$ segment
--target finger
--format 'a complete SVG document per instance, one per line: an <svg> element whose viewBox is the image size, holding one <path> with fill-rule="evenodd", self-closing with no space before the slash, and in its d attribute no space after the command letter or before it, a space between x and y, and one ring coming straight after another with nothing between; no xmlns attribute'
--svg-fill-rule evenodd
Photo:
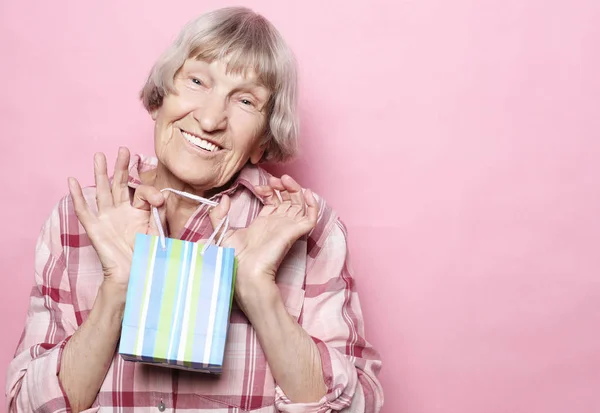
<svg viewBox="0 0 600 413"><path fill-rule="evenodd" d="M303 212L305 208L305 201L303 191L301 186L292 178L288 175L282 175L281 181L287 192L289 194L292 205L300 206Z"/></svg>
<svg viewBox="0 0 600 413"><path fill-rule="evenodd" d="M130 153L128 149L124 147L119 148L117 159L114 168L114 173L112 187L112 191L113 201L116 206L122 203L130 203L130 193L128 185L128 179L129 177L128 168L130 160Z"/></svg>
<svg viewBox="0 0 600 413"><path fill-rule="evenodd" d="M75 211L78 218L84 228L87 232L87 229L94 217L94 215L91 211L83 195L81 187L78 181L74 178L68 178L68 185L70 194L73 201Z"/></svg>
<svg viewBox="0 0 600 413"><path fill-rule="evenodd" d="M274 177L269 177L268 184L275 190L276 194L282 202L291 200L290 199L289 194L288 195L286 189L281 181L281 179Z"/></svg>
<svg viewBox="0 0 600 413"><path fill-rule="evenodd" d="M283 214L288 217L294 218L299 217L304 217L306 214L302 206L296 205L291 205Z"/></svg>
<svg viewBox="0 0 600 413"><path fill-rule="evenodd" d="M140 185L136 189L132 203L132 207L139 209L149 211L153 206L157 208L161 207L165 202L165 195L156 188L152 186L146 185Z"/></svg>
<svg viewBox="0 0 600 413"><path fill-rule="evenodd" d="M94 172L96 187L96 198L99 212L103 210L102 209L113 205L113 201L107 171L106 158L103 153L96 153L94 157Z"/></svg>
<svg viewBox="0 0 600 413"><path fill-rule="evenodd" d="M309 188L304 193L304 197L306 201L307 211L306 215L313 226L317 223L319 212L319 205L313 193Z"/></svg>
<svg viewBox="0 0 600 413"><path fill-rule="evenodd" d="M210 210L209 215L210 220L214 230L216 229L222 220L222 219L226 217L229 212L230 206L230 199L226 194L221 197L220 203L215 207Z"/></svg>
<svg viewBox="0 0 600 413"><path fill-rule="evenodd" d="M262 198L265 205L272 206L276 208L281 202L279 198L276 194L272 187L268 186L255 186L254 188L257 194Z"/></svg>

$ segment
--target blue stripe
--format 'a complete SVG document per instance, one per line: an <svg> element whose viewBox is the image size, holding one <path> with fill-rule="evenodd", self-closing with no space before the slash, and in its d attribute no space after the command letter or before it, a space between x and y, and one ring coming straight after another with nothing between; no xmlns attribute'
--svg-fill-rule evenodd
<svg viewBox="0 0 600 413"><path fill-rule="evenodd" d="M153 354L154 346L156 339L157 334L157 330L145 328L144 332L144 341L141 358L139 355L138 358L145 362L154 362ZM146 348L150 348L151 351L147 351ZM157 250L163 249L159 246Z"/></svg>
<svg viewBox="0 0 600 413"><path fill-rule="evenodd" d="M136 327L134 328L123 328L119 348L119 353L134 355L136 334L142 308L143 292L143 288L149 262L150 246L152 237L144 234L137 234L135 240L134 249L126 299L126 303L122 325L125 326Z"/></svg>
<svg viewBox="0 0 600 413"><path fill-rule="evenodd" d="M223 362L224 351L226 340L232 288L233 258L233 249L229 248L223 248L222 262L221 281L219 288L213 343L211 348L210 363L212 365L221 366Z"/></svg>
<svg viewBox="0 0 600 413"><path fill-rule="evenodd" d="M192 362L202 362L205 348L205 341L208 328L208 323L210 311L212 291L215 277L215 266L216 262L217 248L212 247L208 247L203 257L201 255L202 246L198 245L198 260L202 260L202 276L197 310L196 322L194 328L194 345L192 353Z"/></svg>
<svg viewBox="0 0 600 413"><path fill-rule="evenodd" d="M138 328L133 326L123 325L121 333L121 340L119 346L119 353L124 358L128 360L136 360L140 358L135 353L135 341L137 336Z"/></svg>
<svg viewBox="0 0 600 413"><path fill-rule="evenodd" d="M160 314L163 288L168 268L168 260L172 252L172 239L166 238L166 250L159 247L156 250L156 256L154 266L154 275L152 283L144 333L144 340L142 352L142 356L146 359L153 357L156 338L156 332L158 328L159 316Z"/></svg>
<svg viewBox="0 0 600 413"><path fill-rule="evenodd" d="M176 310L173 313L172 323L175 327L171 352L168 356L168 359L173 362L176 362L178 352L179 348L184 315L186 304L186 299L188 287L188 283L190 276L190 267L192 259L193 243L186 241L180 241L182 244L182 264L178 276L176 296ZM180 291L181 293L181 300L177 301ZM177 319L175 319L175 315L177 312Z"/></svg>

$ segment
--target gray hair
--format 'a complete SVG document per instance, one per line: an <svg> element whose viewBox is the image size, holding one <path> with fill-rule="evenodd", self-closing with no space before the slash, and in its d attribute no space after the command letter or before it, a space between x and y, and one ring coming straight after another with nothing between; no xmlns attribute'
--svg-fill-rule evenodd
<svg viewBox="0 0 600 413"><path fill-rule="evenodd" d="M284 162L294 157L298 151L297 78L296 62L293 54L275 27L265 18L249 9L241 7L232 7L219 9L205 14L186 24L175 41L156 61L140 94L142 102L147 111L151 112L161 107L164 97L169 93L175 93L174 79L186 60L191 58L202 59L210 62L227 58L227 69L228 73L245 75L248 70L253 70L257 75L259 81L272 93L268 106L268 120L262 142L266 146L262 161Z"/></svg>

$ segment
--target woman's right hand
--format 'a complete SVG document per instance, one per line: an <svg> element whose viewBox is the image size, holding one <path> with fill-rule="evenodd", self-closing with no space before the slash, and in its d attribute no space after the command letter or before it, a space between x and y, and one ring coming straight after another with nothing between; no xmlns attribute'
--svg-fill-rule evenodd
<svg viewBox="0 0 600 413"><path fill-rule="evenodd" d="M128 148L120 148L115 166L112 187L107 174L107 167L105 155L98 152L94 158L94 171L96 187L96 200L98 211L97 215L91 210L85 199L79 182L74 178L69 178L68 183L76 214L98 255L103 268L104 276L104 281L126 289L128 282L136 233L157 235L158 232L151 213L151 206L160 207L165 201L163 194L155 188L150 186L138 186L132 202L128 182L128 169L130 154Z"/></svg>

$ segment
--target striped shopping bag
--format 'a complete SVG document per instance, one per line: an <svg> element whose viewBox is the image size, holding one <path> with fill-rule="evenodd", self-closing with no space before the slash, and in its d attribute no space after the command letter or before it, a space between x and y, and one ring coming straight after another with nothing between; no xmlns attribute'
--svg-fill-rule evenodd
<svg viewBox="0 0 600 413"><path fill-rule="evenodd" d="M137 234L135 244L119 347L119 353L125 360L142 362L220 374L222 368L235 280L236 264L233 249L221 247L211 243L219 229L218 227L212 237L204 244L168 238L161 234L157 236ZM200 202L216 205L213 201L200 198ZM185 197L191 194L179 193ZM226 220L220 224L227 224Z"/></svg>

